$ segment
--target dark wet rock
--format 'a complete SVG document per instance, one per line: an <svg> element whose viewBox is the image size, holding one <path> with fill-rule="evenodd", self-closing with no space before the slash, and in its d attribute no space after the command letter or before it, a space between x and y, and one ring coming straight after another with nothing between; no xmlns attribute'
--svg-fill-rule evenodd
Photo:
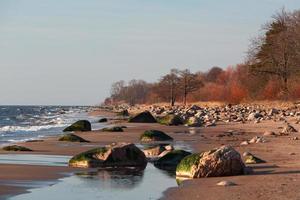
<svg viewBox="0 0 300 200"><path fill-rule="evenodd" d="M208 177L231 176L244 174L245 170L245 166L243 162L239 153L235 149L230 146L223 146L219 148L211 150L206 152L193 154L184 158L178 165L176 171L176 175L185 177L194 178Z"/></svg>
<svg viewBox="0 0 300 200"><path fill-rule="evenodd" d="M247 121L253 121L259 118L262 118L264 116L262 114L255 112L257 113L250 113L247 119L249 120Z"/></svg>
<svg viewBox="0 0 300 200"><path fill-rule="evenodd" d="M85 143L83 142L87 143L90 142L86 140L81 137L78 136L74 134L66 134L62 136L59 138L59 141L75 142L80 142Z"/></svg>
<svg viewBox="0 0 300 200"><path fill-rule="evenodd" d="M155 167L162 169L169 170L175 170L178 164L181 160L187 156L188 156L192 153L182 150L174 150L172 151L167 153L167 154L160 158L155 162L154 163Z"/></svg>
<svg viewBox="0 0 300 200"><path fill-rule="evenodd" d="M64 129L63 132L81 131L91 131L91 123L89 121L85 120L80 120L74 123L70 126Z"/></svg>
<svg viewBox="0 0 300 200"><path fill-rule="evenodd" d="M98 120L99 123L103 123L108 122L108 119L106 118L102 118Z"/></svg>
<svg viewBox="0 0 300 200"><path fill-rule="evenodd" d="M26 147L15 145L9 145L11 146L7 146L3 147L3 150L6 151L32 151L32 150Z"/></svg>
<svg viewBox="0 0 300 200"><path fill-rule="evenodd" d="M144 132L140 137L140 141L145 142L162 141L169 141L174 139L165 133L161 131L157 130L148 130Z"/></svg>
<svg viewBox="0 0 300 200"><path fill-rule="evenodd" d="M103 128L102 131L107 132L123 132L123 127L115 126L113 127L111 127Z"/></svg>
<svg viewBox="0 0 300 200"><path fill-rule="evenodd" d="M90 168L98 167L103 168L111 167L115 168L134 167L140 168L144 169L147 165L147 161L145 156L143 152L133 144L127 143L118 143L114 144L104 147L96 148L79 154L73 157L69 162L69 166L75 167Z"/></svg>
<svg viewBox="0 0 300 200"><path fill-rule="evenodd" d="M279 114L279 110L278 110L274 108L273 108L269 110L268 115L272 116L275 115Z"/></svg>
<svg viewBox="0 0 300 200"><path fill-rule="evenodd" d="M167 115L158 119L158 121L159 123L164 125L173 126L182 125L183 123L183 122L180 116L172 114L168 114L170 115Z"/></svg>
<svg viewBox="0 0 300 200"><path fill-rule="evenodd" d="M140 113L133 117L129 119L129 122L132 123L157 123L156 119L153 116L149 111L145 111L141 113Z"/></svg>
<svg viewBox="0 0 300 200"><path fill-rule="evenodd" d="M128 110L122 110L122 111L117 113L118 116L128 117L129 115L129 114Z"/></svg>

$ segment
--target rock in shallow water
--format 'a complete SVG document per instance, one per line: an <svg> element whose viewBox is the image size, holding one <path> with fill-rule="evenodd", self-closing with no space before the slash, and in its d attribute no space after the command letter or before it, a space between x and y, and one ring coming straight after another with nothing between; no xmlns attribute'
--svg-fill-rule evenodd
<svg viewBox="0 0 300 200"><path fill-rule="evenodd" d="M133 144L127 143L118 143L114 144L104 147L96 148L79 154L73 157L69 162L69 166L73 167L92 168L98 167L102 168L111 167L115 168L130 167L135 167L144 169L147 165L147 161L145 156L143 152Z"/></svg>
<svg viewBox="0 0 300 200"><path fill-rule="evenodd" d="M174 139L165 133L161 131L157 130L149 130L145 131L140 137L140 139L142 142L146 142L161 141L167 141L172 140Z"/></svg>
<svg viewBox="0 0 300 200"><path fill-rule="evenodd" d="M157 168L168 170L175 170L179 162L184 158L189 155L191 155L191 153L183 150L174 150L170 152L169 152L165 155L158 159L154 164Z"/></svg>
<svg viewBox="0 0 300 200"><path fill-rule="evenodd" d="M63 132L81 131L91 131L91 123L89 121L85 120L79 120L63 130Z"/></svg>
<svg viewBox="0 0 300 200"><path fill-rule="evenodd" d="M222 146L220 148L205 152L201 153L193 154L184 158L178 165L176 171L176 175L185 177L194 178L208 177L229 176L240 175L244 174L245 170L245 166L243 162L239 153L235 149L230 146Z"/></svg>

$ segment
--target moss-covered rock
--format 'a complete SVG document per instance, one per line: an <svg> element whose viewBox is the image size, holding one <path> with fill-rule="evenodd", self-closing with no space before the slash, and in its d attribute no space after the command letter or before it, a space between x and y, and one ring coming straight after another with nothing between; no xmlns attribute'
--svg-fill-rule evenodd
<svg viewBox="0 0 300 200"><path fill-rule="evenodd" d="M102 118L97 121L100 123L104 123L108 121L108 119L106 118Z"/></svg>
<svg viewBox="0 0 300 200"><path fill-rule="evenodd" d="M111 127L103 128L102 131L107 132L123 132L123 128L118 126L113 126L115 127Z"/></svg>
<svg viewBox="0 0 300 200"><path fill-rule="evenodd" d="M63 130L65 132L80 131L91 131L91 123L89 121L85 120L79 120Z"/></svg>
<svg viewBox="0 0 300 200"><path fill-rule="evenodd" d="M176 171L176 175L179 177L197 178L206 177L231 176L244 174L245 170L245 166L243 162L239 153L233 148L229 146L222 146L222 147L201 153L193 154L182 159L178 165Z"/></svg>
<svg viewBox="0 0 300 200"><path fill-rule="evenodd" d="M145 142L162 141L167 141L172 140L174 139L165 133L161 131L157 130L148 130L144 132L140 137L140 141Z"/></svg>
<svg viewBox="0 0 300 200"><path fill-rule="evenodd" d="M90 167L104 167L102 168L110 167L117 168L128 167L132 167L145 168L147 163L146 157L142 151L133 144L125 143L119 143L117 144L113 144L109 146L97 148L81 153L75 156L69 161L69 165L73 167L81 167L85 168Z"/></svg>
<svg viewBox="0 0 300 200"><path fill-rule="evenodd" d="M168 170L175 170L178 164L182 159L191 154L192 153L182 150L173 150L157 160L157 161L154 162L154 165L158 168Z"/></svg>
<svg viewBox="0 0 300 200"><path fill-rule="evenodd" d="M195 153L187 156L183 159L181 161L177 166L176 171L191 171L193 166L197 166L200 160L200 158L203 156L199 153Z"/></svg>
<svg viewBox="0 0 300 200"><path fill-rule="evenodd" d="M203 120L202 122L199 118L195 117L190 117L186 120L185 124L186 126L193 127L201 127L203 124Z"/></svg>
<svg viewBox="0 0 300 200"><path fill-rule="evenodd" d="M90 142L74 134L66 134L64 135L59 138L59 141L76 142L83 142L87 143Z"/></svg>
<svg viewBox="0 0 300 200"><path fill-rule="evenodd" d="M11 146L7 146L3 147L3 150L6 151L32 151L32 150L26 147L15 145L9 145Z"/></svg>
<svg viewBox="0 0 300 200"><path fill-rule="evenodd" d="M266 163L266 161L259 158L253 155L250 155L246 157L245 163L248 164L253 164Z"/></svg>
<svg viewBox="0 0 300 200"><path fill-rule="evenodd" d="M173 126L182 125L183 123L183 121L180 116L172 114L168 114L170 115L167 115L158 119L158 121L159 123L164 125Z"/></svg>
<svg viewBox="0 0 300 200"><path fill-rule="evenodd" d="M149 111L145 111L141 113L140 113L129 119L129 122L132 123L157 123L157 121L152 115Z"/></svg>

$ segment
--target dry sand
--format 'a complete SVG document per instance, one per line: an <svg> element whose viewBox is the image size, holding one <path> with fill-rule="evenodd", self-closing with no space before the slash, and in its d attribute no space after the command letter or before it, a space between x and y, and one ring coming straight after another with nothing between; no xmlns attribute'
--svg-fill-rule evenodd
<svg viewBox="0 0 300 200"><path fill-rule="evenodd" d="M140 134L145 130L150 129L158 129L166 132L177 141L183 141L192 147L194 152L198 152L221 146L225 144L234 146L241 154L246 151L248 151L268 162L264 164L248 165L252 168L253 173L249 175L230 177L206 178L185 181L178 187L168 189L164 194L164 199L203 199L208 200L229 199L233 200L250 199L263 200L272 199L295 200L300 199L300 193L299 189L300 185L300 140L291 140L292 137L299 136L299 132L290 136L271 137L267 137L268 142L243 146L238 145L243 141L251 138L255 136L260 136L267 130L278 132L280 131L279 127L283 126L283 122L265 121L259 124L249 123L244 124L236 123L220 123L215 127L189 129L188 127L180 126L176 126L170 127L157 124L135 124L121 123L128 127L125 132L119 133L112 133L97 131L78 133L78 135L92 142L87 144L79 143L58 142L56 137L52 137L42 142L21 143L21 144L34 150L31 154L73 155L100 145L104 145L114 142L138 142ZM56 179L61 177L63 172L70 172L76 170L68 167L53 167L37 166L15 165L2 165L0 167L0 180L43 180ZM21 188L4 186L0 182L0 195L24 192ZM238 186L228 187L215 186L216 184L223 180L229 180L235 182ZM233 136L217 137L217 135L229 130L234 130L240 133ZM103 112L94 112L93 115L103 115ZM300 126L292 124L300 131ZM0 153L8 153L6 152L0 151ZM289 155L292 153L296 155Z"/></svg>

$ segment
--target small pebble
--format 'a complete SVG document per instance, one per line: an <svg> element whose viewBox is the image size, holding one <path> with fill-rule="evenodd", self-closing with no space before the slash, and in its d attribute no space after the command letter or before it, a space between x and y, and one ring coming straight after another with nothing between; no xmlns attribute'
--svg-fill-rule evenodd
<svg viewBox="0 0 300 200"><path fill-rule="evenodd" d="M219 186L223 186L226 187L230 186L234 186L238 185L231 181L222 181L216 184Z"/></svg>

